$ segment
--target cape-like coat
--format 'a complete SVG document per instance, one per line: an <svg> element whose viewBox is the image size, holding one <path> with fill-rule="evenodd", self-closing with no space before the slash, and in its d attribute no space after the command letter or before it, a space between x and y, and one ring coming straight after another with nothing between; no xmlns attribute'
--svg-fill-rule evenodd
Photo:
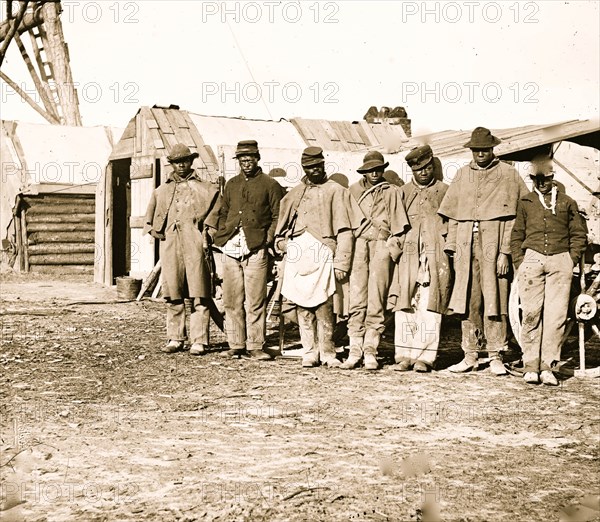
<svg viewBox="0 0 600 522"><path fill-rule="evenodd" d="M497 261L499 252L510 256L510 239L519 199L528 193L528 189L516 170L510 165L495 158L487 168L481 169L473 162L459 170L449 187L437 213L448 218L448 231L445 250L454 252L455 280L448 308L455 313L462 314L466 313L468 307L467 296L471 273L473 231L474 223L478 221L479 239L483 249L483 260L481 268L481 279L484 304L484 315L491 316L504 315L508 313L509 275L501 277L497 277Z"/></svg>
<svg viewBox="0 0 600 522"><path fill-rule="evenodd" d="M412 181L399 189L404 206L410 222L410 228L405 236L403 252L395 269L391 288L389 301L394 311L401 310L412 311L412 298L415 292L420 263L420 251L419 242L427 258L429 270L429 299L427 305L427 310L441 314L446 312L450 296L452 279L448 256L444 251L447 223L445 219L437 213L440 205L448 189L448 184L435 180L431 185L421 188Z"/></svg>

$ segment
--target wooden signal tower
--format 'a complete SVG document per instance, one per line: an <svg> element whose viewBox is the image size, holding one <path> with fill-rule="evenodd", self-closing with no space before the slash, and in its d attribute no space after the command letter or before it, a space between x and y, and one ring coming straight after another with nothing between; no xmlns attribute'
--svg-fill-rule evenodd
<svg viewBox="0 0 600 522"><path fill-rule="evenodd" d="M12 42L17 46L35 87L36 99L32 98L19 84L11 79L0 69L0 77L28 104L50 123L55 124L78 126L82 125L77 94L72 77L67 43L65 43L60 16L62 9L59 1L20 1L6 0L6 18L0 25L0 68ZM28 51L23 40L25 33L29 35L30 46Z"/></svg>

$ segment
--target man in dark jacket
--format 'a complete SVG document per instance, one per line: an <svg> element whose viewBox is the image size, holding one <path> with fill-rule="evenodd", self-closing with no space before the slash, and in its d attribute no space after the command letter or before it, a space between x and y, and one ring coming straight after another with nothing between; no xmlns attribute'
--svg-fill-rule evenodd
<svg viewBox="0 0 600 522"><path fill-rule="evenodd" d="M558 382L551 369L560 360L562 340L566 322L573 269L585 250L586 236L575 201L557 189L553 179L554 174L549 160L533 163L534 191L520 199L515 223L511 236L511 249L513 262L518 273L518 285L523 315L520 343L523 351L524 379L527 383L536 384L541 380L543 384L556 386Z"/></svg>
<svg viewBox="0 0 600 522"><path fill-rule="evenodd" d="M218 188L209 182L203 181L192 167L192 161L199 156L183 144L176 144L167 158L174 168L166 182L153 191L145 218L144 232L160 240L160 257L162 265L162 292L167 301L167 334L169 341L162 351L172 353L182 350L186 335L184 297L193 298L190 320L191 355L200 355L205 353L209 340L209 310L207 300L211 298L210 273L204 255L207 228L216 227L220 198Z"/></svg>
<svg viewBox="0 0 600 522"><path fill-rule="evenodd" d="M223 201L219 215L219 225L213 241L223 254L223 299L226 318L226 331L230 349L226 354L230 356L239 356L246 353L257 360L267 360L272 357L263 350L266 326L266 292L268 261L267 247L272 244L283 191L278 182L264 173L259 165L260 155L257 143L254 139L238 142L236 153L241 172L227 182L224 189Z"/></svg>

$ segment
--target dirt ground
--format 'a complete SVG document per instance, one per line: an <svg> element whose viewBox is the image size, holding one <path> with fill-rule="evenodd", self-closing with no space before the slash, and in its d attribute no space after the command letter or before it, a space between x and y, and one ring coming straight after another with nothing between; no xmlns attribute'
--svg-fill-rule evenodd
<svg viewBox="0 0 600 522"><path fill-rule="evenodd" d="M429 374L397 373L389 368L393 353L389 331L382 352L383 369L376 372L301 368L298 359L280 359L270 362L224 359L217 353L225 347L222 333L213 334L213 352L198 358L186 352L166 356L158 350L164 342L165 306L160 301L118 302L116 292L81 279L46 279L40 276L3 275L0 289L2 329L0 500L1 520L56 521L284 520L299 521L500 521L600 520L599 411L600 379L573 379L577 351L576 338L569 339L563 351L564 364L559 388L526 385L519 376L494 377L486 370L460 376L443 369L461 358L457 321L446 321L438 371ZM599 343L588 342L588 366L600 365ZM288 341L297 340L297 332L289 326ZM518 360L519 352L510 352L507 360ZM278 342L274 330L269 339L273 346Z"/></svg>

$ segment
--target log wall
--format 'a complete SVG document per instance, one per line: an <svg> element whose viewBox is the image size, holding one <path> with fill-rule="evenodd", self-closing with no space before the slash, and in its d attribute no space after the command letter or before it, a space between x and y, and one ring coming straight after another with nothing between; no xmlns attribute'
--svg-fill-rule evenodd
<svg viewBox="0 0 600 522"><path fill-rule="evenodd" d="M22 231L22 255L24 259L23 267L33 272L48 272L58 274L93 274L95 254L95 198L94 194L60 194L23 196L20 209Z"/></svg>

